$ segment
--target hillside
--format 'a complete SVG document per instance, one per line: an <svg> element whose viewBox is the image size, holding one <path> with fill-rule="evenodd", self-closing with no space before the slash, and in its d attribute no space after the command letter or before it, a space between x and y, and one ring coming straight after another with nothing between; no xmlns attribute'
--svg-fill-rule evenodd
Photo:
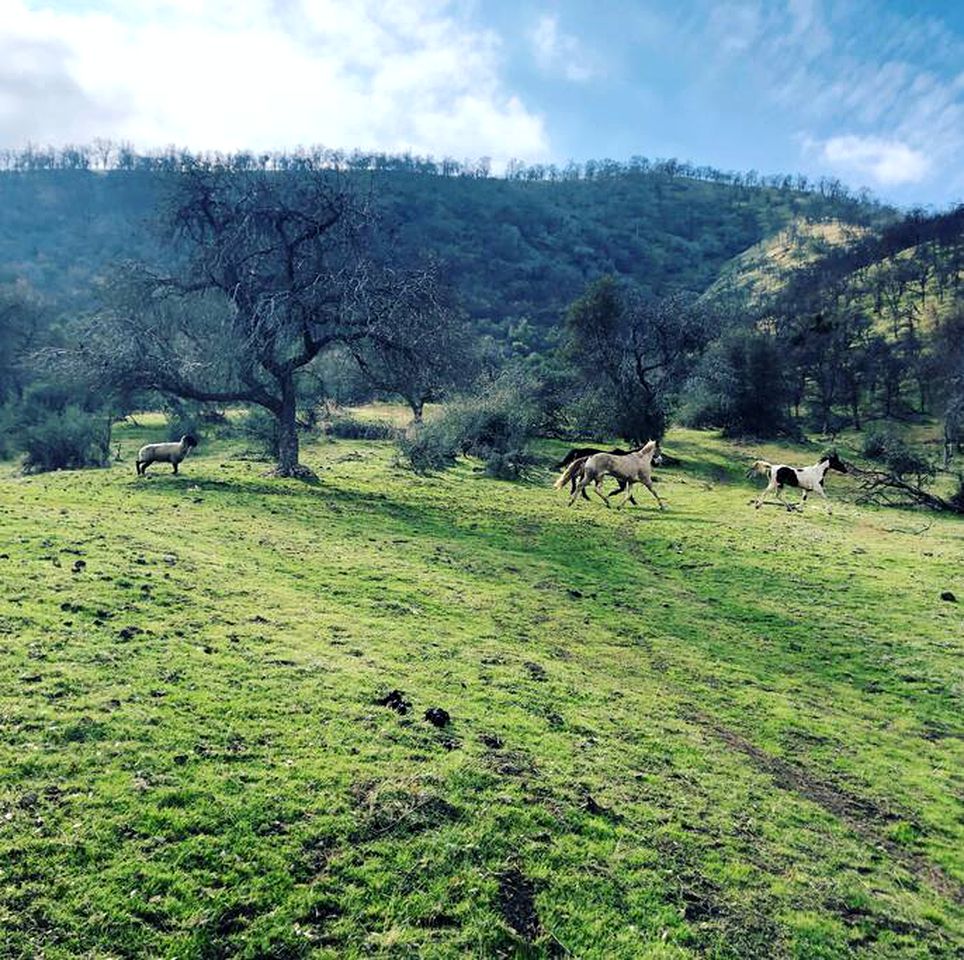
<svg viewBox="0 0 964 960"><path fill-rule="evenodd" d="M764 315L773 310L789 314L821 310L829 314L845 310L865 315L869 329L893 342L909 336L927 335L960 312L964 285L964 206L934 216L914 215L878 231L834 220L796 222L744 252L725 266L706 294L713 299L734 301Z"/></svg>
<svg viewBox="0 0 964 960"><path fill-rule="evenodd" d="M710 299L729 296L739 297L753 307L764 306L767 300L777 295L786 287L794 273L812 266L829 255L834 250L851 247L872 233L868 228L835 220L817 221L800 219L756 244L736 257L723 267L718 277L705 292Z"/></svg>
<svg viewBox="0 0 964 960"><path fill-rule="evenodd" d="M364 191L373 183L396 254L400 259L431 252L447 263L449 280L483 331L499 333L523 317L544 331L591 280L609 272L630 278L654 293L706 289L727 261L797 219L836 217L850 222L880 224L892 220L892 211L848 196L711 181L656 172L622 173L593 179L529 180L388 171L355 175ZM92 303L92 283L113 263L126 258L163 262L171 253L152 226L168 173L136 170L55 170L0 171L0 283L24 279L38 292L69 310Z"/></svg>
<svg viewBox="0 0 964 960"><path fill-rule="evenodd" d="M117 432L126 459L108 470L0 478L0 710L5 728L0 750L0 956L356 957L807 958L949 958L964 943L962 837L960 819L962 606L940 600L947 589L963 599L961 522L857 507L848 501L848 478L833 477L834 516L813 503L800 513L746 506L758 488L742 477L753 456L809 462L817 450L729 446L710 433L677 430L665 443L686 469L659 471L670 510L567 507L545 478L531 486L484 479L467 463L435 479L398 471L388 444L348 442L309 445L304 459L322 475L318 486L267 479L231 440L208 440L175 477L134 478L132 450L164 426L149 415ZM438 730L422 718L431 706L446 709L452 722Z"/></svg>

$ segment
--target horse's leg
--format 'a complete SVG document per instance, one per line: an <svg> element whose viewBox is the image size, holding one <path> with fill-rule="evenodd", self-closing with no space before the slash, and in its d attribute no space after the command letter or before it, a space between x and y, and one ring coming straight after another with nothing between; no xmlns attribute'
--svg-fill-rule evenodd
<svg viewBox="0 0 964 960"><path fill-rule="evenodd" d="M629 493L621 500L617 506L617 509L623 507L632 495L633 481L631 480L627 480L625 486Z"/></svg>
<svg viewBox="0 0 964 960"><path fill-rule="evenodd" d="M642 482L652 494L658 502L660 510L665 510L665 504L653 486L651 478L646 478L642 478Z"/></svg>
<svg viewBox="0 0 964 960"><path fill-rule="evenodd" d="M574 482L572 495L571 494L568 506L573 506L580 493L585 494L584 488L589 480L583 472Z"/></svg>
<svg viewBox="0 0 964 960"><path fill-rule="evenodd" d="M623 492L629 483L625 480L620 478L618 480L618 487L613 495ZM638 506L638 503L635 498L630 484L630 491L627 500L634 505Z"/></svg>
<svg viewBox="0 0 964 960"><path fill-rule="evenodd" d="M596 479L593 489L596 493L603 501L608 508L611 506L607 495L603 494L600 489L604 478L600 477Z"/></svg>
<svg viewBox="0 0 964 960"><path fill-rule="evenodd" d="M815 489L820 495L824 499L827 510L829 515L832 515L832 507L828 498L826 494L821 485L818 484Z"/></svg>
<svg viewBox="0 0 964 960"><path fill-rule="evenodd" d="M775 478L769 482L767 486L757 499L755 503L755 508L759 509L762 505L766 495L773 491L777 488L777 484Z"/></svg>
<svg viewBox="0 0 964 960"><path fill-rule="evenodd" d="M782 494L782 489L783 489L781 484L777 484L776 491L776 495L778 499L786 508L788 512L792 512L793 508L784 498Z"/></svg>

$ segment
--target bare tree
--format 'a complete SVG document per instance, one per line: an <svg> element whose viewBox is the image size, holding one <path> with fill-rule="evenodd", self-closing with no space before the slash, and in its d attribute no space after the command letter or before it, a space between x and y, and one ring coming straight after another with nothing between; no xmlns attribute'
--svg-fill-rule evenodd
<svg viewBox="0 0 964 960"><path fill-rule="evenodd" d="M300 463L296 416L296 378L323 349L339 342L349 344L377 334L366 298L375 270L370 256L375 246L372 213L345 176L307 160L295 170L239 169L214 162L192 161L173 177L172 199L165 218L183 254L180 268L167 277L132 267L114 285L111 302L90 327L83 346L86 362L104 375L192 400L258 404L277 417L279 438L278 476L310 475ZM401 289L405 298L432 278L414 274ZM392 309L392 292L385 290L377 302L378 310Z"/></svg>
<svg viewBox="0 0 964 960"><path fill-rule="evenodd" d="M400 395L410 407L416 422L421 422L425 404L440 399L447 389L464 385L473 378L475 365L473 338L468 325L453 307L442 298L435 274L436 264L429 264L424 270L404 272L390 268L372 273L367 282L358 286L355 307L367 335L350 343L351 353L368 382L377 389Z"/></svg>

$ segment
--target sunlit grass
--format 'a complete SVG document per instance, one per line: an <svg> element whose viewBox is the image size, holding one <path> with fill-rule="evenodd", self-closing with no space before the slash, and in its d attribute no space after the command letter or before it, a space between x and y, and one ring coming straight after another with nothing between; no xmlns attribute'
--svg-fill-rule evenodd
<svg viewBox="0 0 964 960"><path fill-rule="evenodd" d="M240 443L208 438L173 477L162 466L148 479L134 477L133 452L161 423L140 415L117 433L124 460L105 470L0 479L0 956L22 957L576 956L581 957L952 957L961 943L960 706L961 605L939 599L949 589L964 602L964 525L956 520L855 507L849 478L832 478L833 517L815 502L799 513L746 505L760 487L742 476L755 456L811 463L823 448L734 447L705 432L676 431L665 444L684 464L659 473L664 515L641 494L641 507L607 511L598 503L567 508L548 475L525 485L488 480L470 464L424 479L398 467L391 445L345 441L307 444L302 459L321 476L317 486L264 478L265 464L236 458ZM412 704L404 716L373 702L395 688ZM422 718L435 705L453 720L439 729Z"/></svg>

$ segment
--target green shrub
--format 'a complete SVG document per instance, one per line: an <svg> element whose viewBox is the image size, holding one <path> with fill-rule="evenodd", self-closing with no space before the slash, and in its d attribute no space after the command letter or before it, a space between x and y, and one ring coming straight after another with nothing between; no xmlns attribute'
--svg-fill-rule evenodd
<svg viewBox="0 0 964 960"><path fill-rule="evenodd" d="M240 432L242 436L254 449L257 453L275 460L279 457L279 429L278 420L271 412L260 406L255 406L248 409L240 425Z"/></svg>
<svg viewBox="0 0 964 960"><path fill-rule="evenodd" d="M60 469L75 469L106 466L110 459L110 423L104 415L91 413L73 405L68 405L59 411L43 409L23 412L13 430L14 446L24 454L24 469L29 472L41 472Z"/></svg>
<svg viewBox="0 0 964 960"><path fill-rule="evenodd" d="M365 420L346 415L339 415L331 419L325 427L325 432L330 436L340 439L365 440L391 440L396 438L397 430L390 424L383 421L373 420Z"/></svg>
<svg viewBox="0 0 964 960"><path fill-rule="evenodd" d="M919 485L935 475L935 468L933 464L910 447L902 442L888 448L884 457L887 468L897 477L904 478L911 476L915 477Z"/></svg>
<svg viewBox="0 0 964 960"><path fill-rule="evenodd" d="M890 431L876 429L867 433L864 438L862 448L862 455L870 459L881 460L885 458L887 451L900 443Z"/></svg>
<svg viewBox="0 0 964 960"><path fill-rule="evenodd" d="M862 449L863 455L882 463L892 474L899 478L915 477L919 483L932 478L936 471L932 463L894 433L884 430L874 430L865 437Z"/></svg>
<svg viewBox="0 0 964 960"><path fill-rule="evenodd" d="M220 409L211 403L201 403L196 400L182 400L175 398L166 398L163 405L164 415L167 420L167 440L179 440L186 434L202 439L211 426L226 424L226 418Z"/></svg>
<svg viewBox="0 0 964 960"><path fill-rule="evenodd" d="M438 417L409 429L399 440L402 453L418 473L449 467L460 453L483 460L488 475L513 480L525 474L536 461L528 446L539 425L540 417L526 378L510 370L476 395L451 402Z"/></svg>
<svg viewBox="0 0 964 960"><path fill-rule="evenodd" d="M785 371L785 363L778 344L772 336L753 331L740 329L728 332L708 348L687 386L678 418L686 425L696 427L719 427L726 436L770 438L785 435L793 435L797 432L787 413L788 392Z"/></svg>

